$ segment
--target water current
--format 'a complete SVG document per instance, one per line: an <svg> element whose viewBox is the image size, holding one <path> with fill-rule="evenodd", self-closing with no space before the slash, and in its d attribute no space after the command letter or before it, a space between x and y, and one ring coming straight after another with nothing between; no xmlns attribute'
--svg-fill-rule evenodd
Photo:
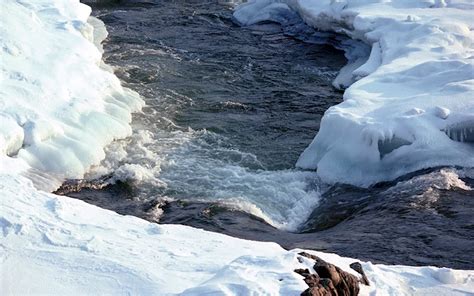
<svg viewBox="0 0 474 296"><path fill-rule="evenodd" d="M146 102L146 107L133 118L134 135L128 139L114 143L107 150L107 159L93 170L80 190L70 190L67 185L60 192L124 214L130 214L161 223L180 223L249 239L275 241L287 248L297 247L318 249L377 262L418 265L425 264L463 268L474 268L474 260L470 254L474 248L474 198L469 186L474 186L472 171L452 168L438 168L403 177L399 180L365 189L341 185L330 186L319 181L316 172L299 170L294 167L297 158L317 133L320 120L326 109L342 101L342 93L332 87L331 82L346 62L343 53L330 46L305 42L278 24L264 23L249 27L240 27L232 21L233 4L227 1L186 1L157 0L153 1L121 1L112 5L94 6L94 14L106 24L109 35L104 44L104 58L126 86L140 93ZM307 34L313 29L306 27L303 31ZM118 180L114 185L102 185Z"/></svg>

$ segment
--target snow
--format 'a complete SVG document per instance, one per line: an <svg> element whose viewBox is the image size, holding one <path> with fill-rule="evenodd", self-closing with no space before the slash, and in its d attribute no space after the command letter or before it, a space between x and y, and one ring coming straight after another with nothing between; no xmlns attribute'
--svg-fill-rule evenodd
<svg viewBox="0 0 474 296"><path fill-rule="evenodd" d="M117 79L102 62L100 42L107 34L101 21L89 18L90 9L76 0L46 0L24 1L0 0L1 9L0 38L1 51L0 126L0 295L131 295L299 295L306 287L302 277L292 271L296 268L311 268L311 262L305 258L301 264L297 254L300 250L285 250L276 244L242 240L180 225L157 225L134 217L124 216L67 197L57 196L41 190L52 190L65 178L80 177L105 157L103 148L115 139L126 137L132 132L129 124L132 112L139 110L143 103L136 93L121 87ZM388 266L362 263L372 286L362 288L362 295L464 295L474 293L474 272L430 267ZM355 274L348 266L356 260L331 254L308 251ZM123 166L121 178L151 178L137 166ZM438 186L467 186L453 173L447 171ZM437 118L459 116L452 108L436 110ZM451 127L455 133L461 127L452 121ZM461 172L470 176L472 171Z"/></svg>
<svg viewBox="0 0 474 296"><path fill-rule="evenodd" d="M88 204L81 201L37 191L27 178L2 175L0 179L2 198L0 221L1 252L0 289L2 295L46 294L53 295L105 294L110 295L203 295L207 293L214 295L298 295L307 288L301 276L292 271L297 268L312 268L311 262L306 259L300 264L298 260L298 249L287 251L276 244L243 240L180 225L158 225L133 217L120 215ZM363 286L360 295L369 295L375 292L379 295L467 295L474 292L474 272L431 267L389 266L362 262L362 265L371 283L371 287ZM356 260L325 253L308 251L356 275L348 266Z"/></svg>
<svg viewBox="0 0 474 296"><path fill-rule="evenodd" d="M285 11L271 9L276 2L280 7L286 5L299 14L306 23L320 30L336 32L365 43L372 49L365 58L353 55L349 49L346 55L349 61L334 82L335 86L348 87L344 94L344 102L329 109L323 117L320 130L312 143L300 157L297 166L306 169L317 169L319 175L324 181L332 183L341 182L365 187L381 181L392 180L398 177L424 168L442 166L474 167L474 102L473 23L472 18L474 6L471 1L412 1L372 1L288 0L284 1L258 0L242 5L233 15L241 24L248 25L265 20L262 15L254 11L264 11L270 21L285 18Z"/></svg>
<svg viewBox="0 0 474 296"><path fill-rule="evenodd" d="M90 8L76 1L52 1L48 0L28 1L0 0L1 10L0 39L2 43L1 55L0 122L2 127L0 131L0 157L13 156L19 161L25 161L31 168L56 177L57 181L37 185L49 190L55 189L64 178L80 178L90 167L105 157L103 147L115 139L130 135L131 112L141 109L142 102L137 94L121 87L119 80L103 66L101 52L97 46L107 33L101 21L91 19L97 30L89 23Z"/></svg>

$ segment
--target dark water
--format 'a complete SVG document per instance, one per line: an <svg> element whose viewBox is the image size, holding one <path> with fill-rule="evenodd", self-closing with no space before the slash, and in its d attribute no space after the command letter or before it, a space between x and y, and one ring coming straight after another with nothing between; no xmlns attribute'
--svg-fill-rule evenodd
<svg viewBox="0 0 474 296"><path fill-rule="evenodd" d="M343 54L331 47L305 43L289 36L279 24L262 24L248 28L241 28L232 22L232 7L224 1L122 1L116 5L94 7L94 14L104 21L110 34L104 45L106 62L114 66L116 73L127 86L137 91L146 99L147 107L134 118L134 130L144 129L151 132L151 140L144 143L140 140L126 142L130 156L119 160L112 168L137 163L152 174L154 178L134 180L102 187L110 176L85 184L82 189L63 187L62 192L123 214L135 215L155 222L185 224L249 239L275 241L287 248L311 248L383 263L447 266L457 268L474 268L474 260L471 255L474 248L474 201L472 191L449 185L454 173L454 182L474 183L466 175L458 179L454 169L438 169L420 173L415 177L366 189L320 184L314 172L303 172L293 169L298 156L311 141L318 129L320 119L327 108L341 101L342 94L332 89L331 82L345 62ZM115 154L113 146L108 153Z"/></svg>

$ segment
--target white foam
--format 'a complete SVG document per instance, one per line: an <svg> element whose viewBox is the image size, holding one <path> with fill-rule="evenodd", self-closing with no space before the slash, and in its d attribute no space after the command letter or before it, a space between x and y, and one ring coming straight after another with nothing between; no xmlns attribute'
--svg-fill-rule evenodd
<svg viewBox="0 0 474 296"><path fill-rule="evenodd" d="M199 131L192 130L171 132L159 131L154 135L147 131L137 130L130 138L112 143L106 149L106 157L99 166L93 167L86 177L92 179L111 174L110 182L126 181L136 185L138 197L145 199L150 198L176 198L197 202L217 202L230 207L250 213L265 220L269 224L281 229L295 231L309 216L318 203L321 193L325 190L315 173L292 170L270 171L263 170L256 156L223 146L218 143L227 141L218 135L205 130ZM166 194L172 191L172 197Z"/></svg>

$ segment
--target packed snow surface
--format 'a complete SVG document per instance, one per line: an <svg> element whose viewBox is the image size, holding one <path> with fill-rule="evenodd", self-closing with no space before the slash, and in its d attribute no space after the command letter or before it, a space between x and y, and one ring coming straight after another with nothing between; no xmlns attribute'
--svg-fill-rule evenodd
<svg viewBox="0 0 474 296"><path fill-rule="evenodd" d="M52 189L64 178L79 177L104 157L103 147L114 139L130 135L131 112L139 109L143 102L136 94L121 87L119 81L102 63L99 43L107 34L98 20L88 20L91 9L77 1L57 0L18 1L0 0L1 9L0 38L1 42L0 135L0 282L0 295L21 295L30 294L67 295L101 294L118 295L200 295L207 294L230 295L299 295L306 287L302 277L292 271L296 268L311 267L311 261L297 261L298 250L286 251L276 244L247 241L179 225L156 225L137 218L123 216L76 200L47 193L37 188ZM465 295L474 292L474 272L430 267L387 266L362 263L372 285L362 289L362 294L399 295ZM455 134L468 124L468 113L460 113L450 105L435 109L438 117L465 119L452 122L450 133ZM314 253L354 274L347 266L355 260L330 254ZM463 132L456 136L469 140L469 133Z"/></svg>
<svg viewBox="0 0 474 296"><path fill-rule="evenodd" d="M298 268L312 268L312 263L306 260L299 264L297 253L302 250L286 251L276 244L243 240L180 225L158 225L133 217L120 215L85 203L81 201L37 191L27 178L2 175L0 180L2 195L2 209L0 217L0 265L1 295L49 294L60 295L87 295L96 294L119 295L264 295L298 295L307 288L302 277L292 270ZM368 263L361 263L371 283L370 287L362 286L361 296L375 292L379 295L467 295L474 292L474 272L431 267L388 266ZM348 266L356 260L318 252L311 252L357 276Z"/></svg>
<svg viewBox="0 0 474 296"><path fill-rule="evenodd" d="M397 1L373 0L369 1L293 0L278 1L270 0L255 0L239 6L233 16L244 26L267 20L286 24L296 11L306 23L319 30L336 32L361 41L372 48L364 59L347 50L348 63L334 83L336 87L348 87L344 94L344 102L329 109L323 118L319 132L311 144L300 157L297 166L307 169L317 169L323 181L348 183L360 186L367 186L381 181L388 180L428 167L449 166L474 167L474 73L473 52L474 4L470 1L419 0Z"/></svg>

